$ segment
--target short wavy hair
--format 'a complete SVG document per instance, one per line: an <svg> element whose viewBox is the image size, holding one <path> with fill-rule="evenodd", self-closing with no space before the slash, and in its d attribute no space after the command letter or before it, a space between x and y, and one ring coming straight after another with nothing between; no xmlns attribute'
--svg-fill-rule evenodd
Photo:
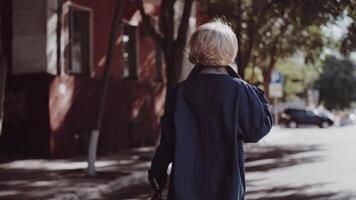
<svg viewBox="0 0 356 200"><path fill-rule="evenodd" d="M238 51L238 44L236 36L229 24L219 19L216 19L212 21L202 25L194 32L189 42L189 60L194 64L199 64L217 66L225 66L234 63L234 61Z"/></svg>

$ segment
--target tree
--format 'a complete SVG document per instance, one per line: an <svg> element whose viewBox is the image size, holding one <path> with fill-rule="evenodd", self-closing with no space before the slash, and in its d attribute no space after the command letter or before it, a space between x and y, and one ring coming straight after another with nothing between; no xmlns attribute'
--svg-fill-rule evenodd
<svg viewBox="0 0 356 200"><path fill-rule="evenodd" d="M320 27L337 19L342 13L345 7L349 5L349 1L343 1L339 3L338 1L315 1L305 0L303 1L274 1L274 8L270 10L270 14L266 14L267 19L271 19L276 21L269 28L267 27L265 32L258 34L257 40L256 42L260 45L253 51L252 55L255 59L253 64L257 64L258 67L262 68L264 79L264 86L268 95L268 86L270 79L270 75L275 67L276 62L280 59L287 57L293 54L297 51L302 51L305 56L305 61L308 63L313 63L315 58L319 58L324 46L328 45L328 40L324 37Z"/></svg>
<svg viewBox="0 0 356 200"><path fill-rule="evenodd" d="M283 74L284 78L283 91L283 96L282 100L288 101L297 99L298 97L301 98L306 97L308 89L312 89L315 81L320 75L319 69L319 65L315 66L316 65L310 65L304 64L292 58L280 60L276 63L276 69Z"/></svg>
<svg viewBox="0 0 356 200"><path fill-rule="evenodd" d="M109 85L110 71L112 64L113 57L115 44L115 39L118 27L120 27L121 19L123 14L124 2L126 1L117 0L115 10L113 16L113 20L111 25L111 29L109 37L109 42L107 52L107 58L105 63L104 70L102 78L101 91L100 99L98 109L98 115L97 122L94 128L91 133L88 150L88 166L87 171L90 176L96 176L96 170L95 165L97 150L97 146L100 134L102 128L102 124L104 113L104 108L106 100Z"/></svg>
<svg viewBox="0 0 356 200"><path fill-rule="evenodd" d="M4 53L3 54L2 41L2 17L0 13L0 136L2 131L3 114L4 106L3 108L5 96L5 87L7 70L7 66ZM2 5L3 1L1 0L0 1L0 11L3 9Z"/></svg>
<svg viewBox="0 0 356 200"><path fill-rule="evenodd" d="M0 136L2 132L2 126L4 114L4 109L5 91L5 85L6 81L7 67L5 57L3 54L1 46L1 41L0 44ZM0 21L0 25L1 27L1 23ZM0 37L1 39L1 35L0 33ZM1 22L1 18L0 20Z"/></svg>
<svg viewBox="0 0 356 200"><path fill-rule="evenodd" d="M356 51L356 20L349 26L348 31L348 33L346 35L343 39L342 43L341 44L341 52L344 54L348 54L352 52L352 51ZM356 16L355 17L356 19Z"/></svg>
<svg viewBox="0 0 356 200"><path fill-rule="evenodd" d="M356 51L356 10L355 8L356 4L356 0L353 0L353 7L349 7L346 11L347 12L347 16L351 18L352 19L352 23L349 25L347 34L344 37L341 44L341 49L340 49L343 54L348 54L352 52L352 51Z"/></svg>
<svg viewBox="0 0 356 200"><path fill-rule="evenodd" d="M142 22L144 26L145 30L155 41L163 50L164 58L165 63L166 67L167 90L169 91L179 80L182 70L183 57L187 39L187 33L189 26L189 20L191 12L193 0L186 0L180 2L184 2L183 11L180 21L179 27L176 26L174 18L175 16L174 6L177 1L175 0L162 0L160 5L159 26L158 31L155 27L152 22L152 18L145 12L144 5L142 0L135 0L139 10L142 17ZM175 27L178 27L178 30L175 30Z"/></svg>
<svg viewBox="0 0 356 200"><path fill-rule="evenodd" d="M326 1L304 0L299 1L291 0L267 0L263 1L259 0L212 0L208 2L215 2L211 5L208 5L208 11L210 16L221 15L225 15L235 28L239 44L239 50L236 62L239 67L239 72L243 77L246 67L260 67L264 77L263 82L266 93L268 94L268 86L271 74L277 61L290 56L299 50L304 53L307 62L311 62L320 55L323 48L328 42L323 37L320 28L327 23L337 19L344 11L355 6L355 0L330 0ZM218 5L220 9L214 9L214 5Z"/></svg>
<svg viewBox="0 0 356 200"><path fill-rule="evenodd" d="M324 104L327 109L336 109L341 110L350 107L351 103L356 100L356 92L355 88L356 82L356 66L348 59L339 59L335 57L326 57L323 67L323 71L320 77L315 84L316 88L320 90L320 102Z"/></svg>

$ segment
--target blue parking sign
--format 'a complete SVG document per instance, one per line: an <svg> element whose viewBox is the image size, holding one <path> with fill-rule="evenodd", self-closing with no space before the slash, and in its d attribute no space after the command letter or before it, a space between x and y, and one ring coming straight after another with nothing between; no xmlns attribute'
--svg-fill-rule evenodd
<svg viewBox="0 0 356 200"><path fill-rule="evenodd" d="M271 75L271 78L270 83L273 84L283 84L283 76L280 72L274 71L273 71Z"/></svg>
<svg viewBox="0 0 356 200"><path fill-rule="evenodd" d="M269 87L269 93L270 97L282 97L283 95L283 76L280 72L274 71L273 71L271 75Z"/></svg>

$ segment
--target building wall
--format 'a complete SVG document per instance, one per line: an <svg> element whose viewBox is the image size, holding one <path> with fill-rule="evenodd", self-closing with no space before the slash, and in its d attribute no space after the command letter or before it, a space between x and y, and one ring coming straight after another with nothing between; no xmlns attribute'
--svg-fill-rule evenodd
<svg viewBox="0 0 356 200"><path fill-rule="evenodd" d="M155 143L159 132L159 118L162 113L164 93L164 89L163 84L154 82L154 43L147 37L140 36L139 42L140 46L139 57L140 62L138 71L139 73L138 80L122 79L123 68L120 60L121 56L120 31L119 32L115 49L114 60L111 72L111 80L105 110L102 135L100 137L99 148L99 152L114 152L124 148L138 147L144 145L151 145ZM101 76L105 62L111 25L112 17L116 1L107 1L106 4L96 1L73 1L73 2L93 9L93 39L94 77L91 78L63 75L54 79L50 86L50 124L52 129L51 142L51 151L52 155L57 156L70 155L74 152L85 152L86 146L89 136L89 131L93 126L97 119L98 105L100 97L100 92ZM136 11L134 5L127 3L124 16L129 21Z"/></svg>
<svg viewBox="0 0 356 200"><path fill-rule="evenodd" d="M122 149L154 144L158 135L159 127L159 113L161 108L162 100L164 96L162 92L162 84L158 84L151 82L141 82L130 80L113 80L111 82L107 100L104 118L102 135L100 136L99 151L104 152L113 152ZM52 130L51 143L51 150L53 155L69 155L75 152L85 152L86 148L86 143L89 138L89 131L96 119L99 93L98 86L96 80L75 80L70 78L66 80L62 79L58 79L53 82L51 86L52 90L50 104L55 105L51 109L51 126ZM68 89L68 94L75 93L75 97L55 101L59 95L55 90L58 85L65 84L70 85L70 83L74 85L75 90ZM154 111L158 109L158 112Z"/></svg>
<svg viewBox="0 0 356 200"><path fill-rule="evenodd" d="M90 131L97 119L98 105L100 97L100 86L102 82L102 73L105 62L112 19L116 1L112 0L99 1L89 0L75 0L70 2L81 6L85 6L93 10L93 71L92 76L80 76L70 75L65 73L66 62L62 61L62 67L60 75L54 76L47 72L53 72L51 65L57 61L52 59L56 48L54 37L53 21L49 24L50 20L57 20L48 11L48 7L54 6L54 2L36 0L36 2L44 2L45 5L38 5L43 9L46 21L40 26L41 31L41 42L26 47L33 57L27 55L23 58L18 56L25 54L25 52L19 52L26 43L12 43L12 60L15 64L11 66L12 74L7 86L7 96L15 95L15 98L8 98L5 102L5 121L6 137L0 136L0 143L12 144L6 149L33 155L49 155L53 157L60 157L74 155L80 153L85 153ZM149 38L141 35L139 39L139 59L138 80L122 79L123 70L120 59L121 48L119 31L115 48L114 58L111 73L111 78L105 110L102 134L99 143L99 152L104 153L117 151L121 149L155 144L159 131L159 119L162 114L165 92L164 83L154 81L155 63L154 42ZM126 1L124 17L130 21L135 14L136 8L132 1ZM28 110L20 116L22 120L10 120L10 116L22 110ZM38 61L36 60L44 55L45 59ZM14 33L13 41L17 40ZM13 8L14 12L19 8ZM42 32L45 36L43 41ZM32 25L26 28L31 29Z"/></svg>
<svg viewBox="0 0 356 200"><path fill-rule="evenodd" d="M13 26L13 36L12 40L13 52L13 59L12 72L13 74L36 73L47 72L47 53L46 55L47 47L47 29L46 25L47 19L47 4L53 0L48 1L44 0L39 0L27 1L15 0L12 2L13 10L13 22L16 26ZM31 64L31 67L28 67L29 63Z"/></svg>
<svg viewBox="0 0 356 200"><path fill-rule="evenodd" d="M139 51L139 80L122 79L123 69L120 62L121 52L121 45L119 41L121 35L119 31L115 48L114 58L111 73L111 78L105 110L102 134L100 137L99 148L99 152L114 152L126 148L130 148L145 145L151 145L155 143L159 132L159 118L162 113L164 93L164 89L163 84L154 82L154 44L148 37L140 36L139 43L141 47ZM95 1L78 1L72 2L93 9L93 43L94 77L83 77L69 76L65 74L54 79L50 86L50 97L49 101L50 113L50 125L52 130L51 139L51 155L58 156L70 155L74 152L85 152L89 136L89 131L93 126L97 119L98 105L100 97L100 88L103 68L105 63L112 18L116 1L112 0L103 2ZM130 20L136 11L135 6L128 1L127 2L124 15L125 20Z"/></svg>
<svg viewBox="0 0 356 200"><path fill-rule="evenodd" d="M49 142L50 137L49 114L48 101L49 95L48 86L53 77L43 73L37 74L10 76L7 81L8 82L7 87L5 99L5 107L4 112L5 114L2 134L0 137L0 152L13 153L18 153L26 155L35 155L45 157L49 156L50 150Z"/></svg>

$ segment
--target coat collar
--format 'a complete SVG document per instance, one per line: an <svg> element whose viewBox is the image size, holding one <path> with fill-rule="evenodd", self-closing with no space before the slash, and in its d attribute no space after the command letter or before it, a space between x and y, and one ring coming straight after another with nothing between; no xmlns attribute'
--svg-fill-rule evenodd
<svg viewBox="0 0 356 200"><path fill-rule="evenodd" d="M227 72L230 76L236 77L241 79L241 78L238 74L232 67L227 65L228 66L216 66L206 65L198 64L196 65L195 65L193 69L191 71L188 77L189 78L194 77L199 74L200 74L201 71L206 68L210 67L214 67L225 68Z"/></svg>

